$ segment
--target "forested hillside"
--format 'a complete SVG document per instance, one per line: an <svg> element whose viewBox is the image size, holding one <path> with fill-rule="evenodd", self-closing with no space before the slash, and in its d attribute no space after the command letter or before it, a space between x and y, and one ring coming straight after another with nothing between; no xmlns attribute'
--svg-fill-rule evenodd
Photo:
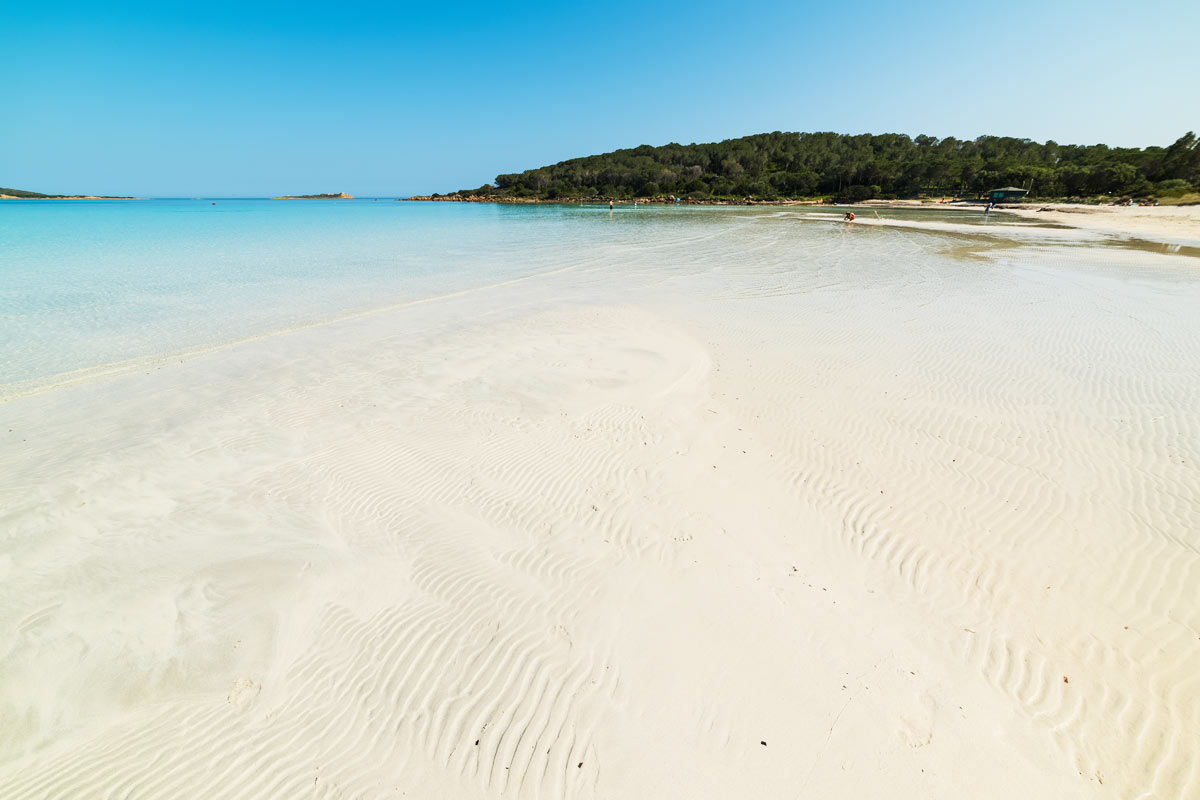
<svg viewBox="0 0 1200 800"><path fill-rule="evenodd" d="M829 196L848 201L941 194L973 197L994 187L1013 186L1028 188L1035 197L1144 196L1180 196L1200 184L1200 143L1191 131L1167 147L1113 148L1101 144L1082 146L987 135L971 141L927 136L775 132L704 144L648 146L574 159L520 173L498 175L494 184L455 194L544 199L590 196L621 198L672 195L696 199L749 197L771 199Z"/></svg>
<svg viewBox="0 0 1200 800"><path fill-rule="evenodd" d="M0 198L33 199L133 199L133 198L121 196L68 195L50 194L45 194L31 191L0 187Z"/></svg>
<svg viewBox="0 0 1200 800"><path fill-rule="evenodd" d="M50 195L24 190L0 187L0 196L4 196L25 199L50 199L60 197L56 195Z"/></svg>

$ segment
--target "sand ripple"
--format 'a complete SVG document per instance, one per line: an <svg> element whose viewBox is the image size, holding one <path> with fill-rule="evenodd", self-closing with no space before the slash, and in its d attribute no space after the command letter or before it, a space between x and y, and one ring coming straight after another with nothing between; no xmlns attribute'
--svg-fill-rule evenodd
<svg viewBox="0 0 1200 800"><path fill-rule="evenodd" d="M73 385L6 403L0 533L0 796L7 798L244 797L1188 797L1200 795L1200 551L1199 284L1180 258L1059 248L1053 239L1005 248L912 227L849 230L778 211L664 228L649 247L612 246L567 272L244 344L163 370Z"/></svg>

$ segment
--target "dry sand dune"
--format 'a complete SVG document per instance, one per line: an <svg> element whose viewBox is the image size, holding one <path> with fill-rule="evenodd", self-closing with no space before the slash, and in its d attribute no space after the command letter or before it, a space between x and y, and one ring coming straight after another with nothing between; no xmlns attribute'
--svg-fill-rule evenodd
<svg viewBox="0 0 1200 800"><path fill-rule="evenodd" d="M0 601L0 796L7 798L250 797L775 798L1180 798L1200 795L1200 322L1200 275L1195 258L1059 245L1051 234L1001 245L952 230L842 228L790 212L722 217L648 245L595 254L588 267L257 341L139 374L83 382L6 403Z"/></svg>

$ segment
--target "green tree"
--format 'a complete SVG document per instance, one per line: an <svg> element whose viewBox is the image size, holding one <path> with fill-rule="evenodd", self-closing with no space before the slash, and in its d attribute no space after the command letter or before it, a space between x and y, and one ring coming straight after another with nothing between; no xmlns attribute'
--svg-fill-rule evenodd
<svg viewBox="0 0 1200 800"><path fill-rule="evenodd" d="M577 195L622 197L659 194L706 196L805 197L817 195L897 197L931 193L982 192L1005 185L1027 186L1034 196L1080 196L1099 193L1149 191L1150 181L1183 180L1190 186L1200 183L1200 143L1191 131L1168 147L1114 148L1103 145L1062 145L1052 141L1041 144L1024 138L984 136L971 141L920 135L914 139L901 134L845 135L826 132L786 133L778 131L711 143L651 145L574 159L518 173L498 175L494 185L462 193L549 199Z"/></svg>

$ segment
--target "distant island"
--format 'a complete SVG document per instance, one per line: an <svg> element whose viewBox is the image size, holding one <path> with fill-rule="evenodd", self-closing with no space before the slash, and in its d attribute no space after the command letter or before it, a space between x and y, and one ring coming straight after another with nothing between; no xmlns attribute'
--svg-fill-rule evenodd
<svg viewBox="0 0 1200 800"><path fill-rule="evenodd" d="M121 196L75 195L68 195L46 194L24 190L0 187L0 199L137 199L133 197Z"/></svg>
<svg viewBox="0 0 1200 800"><path fill-rule="evenodd" d="M334 193L290 196L282 196L271 198L276 200L293 199L354 199L353 196L344 192Z"/></svg>
<svg viewBox="0 0 1200 800"><path fill-rule="evenodd" d="M593 199L708 202L863 201L874 199L944 198L977 199L997 191L1037 198L1092 202L1120 200L1185 204L1200 203L1200 139L1190 131L1168 147L1118 148L1102 145L1066 145L1007 137L985 136L972 140L926 136L772 132L706 144L643 146L564 161L518 173L497 175L494 184L408 199L489 202L559 202Z"/></svg>

